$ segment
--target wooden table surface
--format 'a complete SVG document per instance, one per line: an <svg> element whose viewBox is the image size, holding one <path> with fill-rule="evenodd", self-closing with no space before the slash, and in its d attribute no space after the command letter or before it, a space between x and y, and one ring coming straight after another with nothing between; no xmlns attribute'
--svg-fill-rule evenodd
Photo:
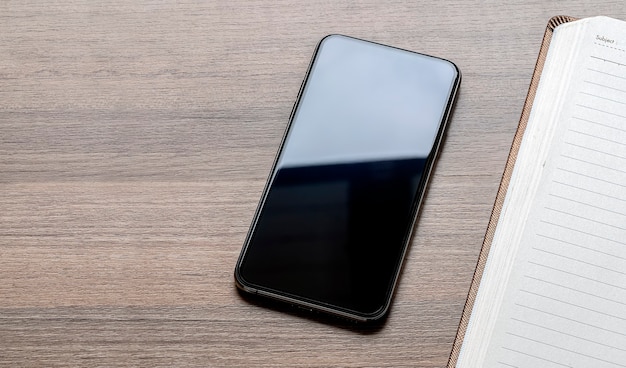
<svg viewBox="0 0 626 368"><path fill-rule="evenodd" d="M626 19L623 1L533 1L517 4L500 1L378 1L348 2L316 1L156 1L144 3L77 0L65 2L0 2L0 366L246 366L443 367L447 361L504 165L525 97L546 22L553 15L591 16L601 14ZM387 321L379 328L360 328L257 304L241 297L233 286L233 269L316 42L328 33L341 33L451 59L464 73L459 97Z"/></svg>

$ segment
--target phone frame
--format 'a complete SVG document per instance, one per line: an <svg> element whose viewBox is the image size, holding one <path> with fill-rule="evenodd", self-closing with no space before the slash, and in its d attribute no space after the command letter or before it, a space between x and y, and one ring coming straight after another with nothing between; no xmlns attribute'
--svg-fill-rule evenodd
<svg viewBox="0 0 626 368"><path fill-rule="evenodd" d="M277 301L286 303L304 310L321 312L348 319L352 321L368 323L378 321L387 315L398 281L417 221L422 203L447 127L461 81L461 73L458 67L449 60L379 43L339 34L329 34L321 39L317 44L300 87L296 100L292 108L287 126L283 134L280 145L271 168L258 205L255 211L252 222L245 239L243 247L237 261L234 274L235 284L240 290L249 294L265 297ZM320 49L324 41L331 36L339 36L429 57L449 63L455 70L457 75L449 94L448 99L431 152L426 161L420 182L417 189L418 196L412 205L411 214L411 222L403 241L401 253L394 275L384 303L378 311L371 313L363 313L327 304L322 302L294 296L272 289L260 287L246 281L239 272L250 243L276 173L276 169L302 98Z"/></svg>

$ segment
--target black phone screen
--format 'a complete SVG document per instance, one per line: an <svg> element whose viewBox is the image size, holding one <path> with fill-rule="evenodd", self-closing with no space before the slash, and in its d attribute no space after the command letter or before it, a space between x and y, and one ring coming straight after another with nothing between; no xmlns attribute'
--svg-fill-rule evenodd
<svg viewBox="0 0 626 368"><path fill-rule="evenodd" d="M358 318L375 318L386 311L410 236L426 181L460 77L458 69L449 61L344 36L332 35L320 42L294 110L288 129L238 263L236 277L240 287L289 301Z"/></svg>

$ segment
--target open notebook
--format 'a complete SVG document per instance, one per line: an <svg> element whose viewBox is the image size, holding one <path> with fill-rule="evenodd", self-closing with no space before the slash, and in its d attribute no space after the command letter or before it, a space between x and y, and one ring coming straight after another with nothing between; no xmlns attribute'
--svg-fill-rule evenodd
<svg viewBox="0 0 626 368"><path fill-rule="evenodd" d="M626 367L626 23L606 17L596 17L577 20L567 17L555 17L550 21L519 127L503 179L448 367Z"/></svg>

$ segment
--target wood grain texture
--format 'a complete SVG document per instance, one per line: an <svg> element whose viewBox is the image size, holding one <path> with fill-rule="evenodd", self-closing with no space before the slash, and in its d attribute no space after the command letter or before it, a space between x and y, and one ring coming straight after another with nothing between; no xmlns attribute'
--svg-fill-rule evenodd
<svg viewBox="0 0 626 368"><path fill-rule="evenodd" d="M249 366L442 367L446 364L547 20L556 13L582 17L600 14L626 19L622 1L526 2L515 5L498 1L392 1L336 2L322 1L136 2L79 0L68 2L0 2L0 366ZM314 47L328 33L342 33L455 60L464 74L459 98L404 267L389 318L381 328L360 330L340 322L332 323L250 303L238 296L233 283L233 268Z"/></svg>

